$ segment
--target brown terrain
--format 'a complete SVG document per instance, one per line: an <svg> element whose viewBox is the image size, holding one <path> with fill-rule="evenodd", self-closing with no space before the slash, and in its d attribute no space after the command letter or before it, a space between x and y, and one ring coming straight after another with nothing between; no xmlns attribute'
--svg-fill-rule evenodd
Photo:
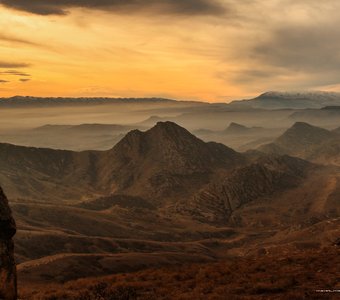
<svg viewBox="0 0 340 300"><path fill-rule="evenodd" d="M131 130L109 150L75 151L19 146L6 143L0 144L0 181L9 199L18 228L15 245L20 297L24 299L318 299L331 299L335 294L320 294L317 289L339 289L340 185L340 136L338 130L324 129L301 122L297 122L269 144L263 145L256 150L238 152L221 143L205 142L174 122L164 121L145 131ZM246 139L253 134L268 136L265 128L232 123L226 130L206 129L214 136L242 136Z"/></svg>

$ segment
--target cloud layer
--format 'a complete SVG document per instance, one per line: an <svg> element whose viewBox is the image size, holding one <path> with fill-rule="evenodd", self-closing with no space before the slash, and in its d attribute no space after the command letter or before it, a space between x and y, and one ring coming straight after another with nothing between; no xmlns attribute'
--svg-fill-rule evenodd
<svg viewBox="0 0 340 300"><path fill-rule="evenodd" d="M117 12L152 12L166 14L191 15L214 15L223 13L224 7L214 0L99 0L95 1L91 0L60 0L56 1L50 0L0 0L0 4L1 4L7 7L40 15L63 15L67 14L68 10L74 8L83 8Z"/></svg>
<svg viewBox="0 0 340 300"><path fill-rule="evenodd" d="M340 30L338 25L340 17L340 1L334 0L143 0L0 0L0 75L2 80L9 80L8 89L23 81L28 83L19 87L27 94L48 94L59 95L60 91L72 95L86 95L93 85L98 95L118 95L124 90L124 96L164 95L176 98L204 99L213 101L253 96L266 90L294 90L311 89L340 90ZM33 81L24 80L33 77Z"/></svg>
<svg viewBox="0 0 340 300"><path fill-rule="evenodd" d="M30 64L26 63L16 62L12 62L0 61L0 68L25 68L30 66Z"/></svg>

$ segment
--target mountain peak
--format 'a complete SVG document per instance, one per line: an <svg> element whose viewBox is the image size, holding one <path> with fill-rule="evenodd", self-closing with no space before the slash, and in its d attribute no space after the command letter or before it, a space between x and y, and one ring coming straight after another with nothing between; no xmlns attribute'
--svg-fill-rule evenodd
<svg viewBox="0 0 340 300"><path fill-rule="evenodd" d="M304 122L295 122L293 126L288 129L284 134L285 135L294 133L295 134L313 134L314 136L317 135L322 135L326 136L331 134L331 132L326 129L314 126L308 123Z"/></svg>
<svg viewBox="0 0 340 300"><path fill-rule="evenodd" d="M228 127L227 127L226 131L238 132L239 131L247 131L249 128L241 124L233 122L232 121Z"/></svg>
<svg viewBox="0 0 340 300"><path fill-rule="evenodd" d="M295 122L291 128L289 129L322 129L320 128L319 128L310 124L305 122L302 122L298 121L300 122Z"/></svg>
<svg viewBox="0 0 340 300"><path fill-rule="evenodd" d="M231 122L229 126L229 128L247 128L247 127L241 124L233 122Z"/></svg>
<svg viewBox="0 0 340 300"><path fill-rule="evenodd" d="M224 131L225 134L244 134L254 129L255 128L250 128L241 124L233 122L230 123L230 124Z"/></svg>
<svg viewBox="0 0 340 300"><path fill-rule="evenodd" d="M182 135L194 137L189 131L175 123L170 121L160 121L162 122L157 122L157 124L148 131L145 133L149 133L150 134L158 132L163 134L175 136Z"/></svg>
<svg viewBox="0 0 340 300"><path fill-rule="evenodd" d="M308 145L322 142L332 137L335 134L326 129L314 126L310 124L303 122L296 122L293 126L288 129L282 136L278 138L276 142L280 144L284 144L284 145L289 147L297 144L302 145L300 144Z"/></svg>
<svg viewBox="0 0 340 300"><path fill-rule="evenodd" d="M186 129L173 122L169 121L160 121L156 123L156 125L150 130L154 129L169 130L178 130L187 131Z"/></svg>

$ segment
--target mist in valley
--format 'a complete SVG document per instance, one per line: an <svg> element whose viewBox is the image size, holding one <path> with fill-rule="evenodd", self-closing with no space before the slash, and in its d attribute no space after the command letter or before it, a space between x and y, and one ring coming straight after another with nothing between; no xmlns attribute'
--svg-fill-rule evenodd
<svg viewBox="0 0 340 300"><path fill-rule="evenodd" d="M340 59L339 0L318 1L156 0L151 1L85 0L44 1L0 0L0 300L119 300L332 299L340 292Z"/></svg>

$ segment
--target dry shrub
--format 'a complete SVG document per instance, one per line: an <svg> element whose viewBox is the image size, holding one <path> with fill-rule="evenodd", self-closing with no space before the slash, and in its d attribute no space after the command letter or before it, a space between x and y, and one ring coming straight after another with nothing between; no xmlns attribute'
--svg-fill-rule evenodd
<svg viewBox="0 0 340 300"><path fill-rule="evenodd" d="M257 259L245 258L234 258L227 261L222 261L214 263L195 264L155 269L148 269L134 273L119 274L97 279L84 279L71 282L44 290L43 285L39 295L31 293L27 287L21 291L21 298L39 300L135 300L163 300L170 299L189 300L193 299L197 300L244 299L276 299L280 300L309 299L330 299L335 295L319 294L314 290L337 288L336 284L339 276L339 250L337 246L319 251L313 250L296 253L285 256L278 254L258 257Z"/></svg>

